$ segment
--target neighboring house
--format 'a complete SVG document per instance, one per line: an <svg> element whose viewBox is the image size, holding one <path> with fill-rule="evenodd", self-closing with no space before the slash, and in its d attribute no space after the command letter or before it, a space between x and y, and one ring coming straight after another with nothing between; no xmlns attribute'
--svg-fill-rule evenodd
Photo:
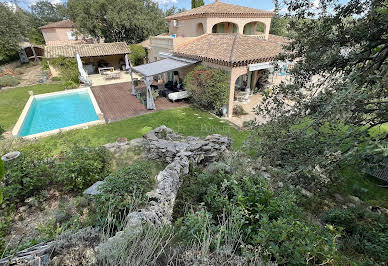
<svg viewBox="0 0 388 266"><path fill-rule="evenodd" d="M98 73L98 68L108 66L114 67L116 69L122 69L122 66L125 65L125 54L131 53L129 47L126 43L122 42L115 43L86 44L63 45L49 46L45 46L45 58L50 59L61 57L73 57L77 53L79 54L82 60L85 69L88 74Z"/></svg>
<svg viewBox="0 0 388 266"><path fill-rule="evenodd" d="M51 59L61 57L75 57L76 52L79 54L83 62L85 71L89 74L98 73L100 68L105 67L112 67L117 70L122 69L125 64L125 54L131 53L127 44L123 42L111 43L97 43L93 38L86 38L81 35L77 35L73 22L69 20L64 20L57 22L51 23L40 28L44 37L46 44L44 51L44 58Z"/></svg>
<svg viewBox="0 0 388 266"><path fill-rule="evenodd" d="M81 35L77 35L73 22L69 20L64 20L58 22L50 23L44 26L40 27L45 41L46 45L50 46L51 45L60 45L75 44L92 42L91 38L86 38Z"/></svg>
<svg viewBox="0 0 388 266"><path fill-rule="evenodd" d="M160 60L169 53L174 57L186 58L198 61L205 65L223 69L230 72L230 92L229 103L227 107L227 116L232 117L236 94L240 92L250 92L251 88L255 88L261 71L273 69L271 64L282 50L282 46L288 42L286 38L269 34L271 20L274 14L273 12L233 5L215 1L214 3L196 8L191 10L170 16L166 18L169 25L169 33L150 38L149 61L151 62ZM181 78L195 66L191 65L178 71Z"/></svg>

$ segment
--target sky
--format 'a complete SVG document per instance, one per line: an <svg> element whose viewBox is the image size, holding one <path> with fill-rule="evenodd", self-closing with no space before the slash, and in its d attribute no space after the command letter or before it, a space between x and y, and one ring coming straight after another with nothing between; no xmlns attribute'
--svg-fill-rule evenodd
<svg viewBox="0 0 388 266"><path fill-rule="evenodd" d="M268 10L273 10L274 6L272 0L222 0L222 2L250 7ZM152 0L155 2L159 3L162 8L172 7L173 5L180 8L191 9L191 0ZM16 0L19 6L23 8L27 8L39 0ZM55 3L60 3L66 0L49 0L50 2ZM216 0L205 0L205 4L209 4L214 2ZM13 0L0 0L0 2L13 2Z"/></svg>
<svg viewBox="0 0 388 266"><path fill-rule="evenodd" d="M249 7L255 8L272 11L274 8L273 0L221 0L222 2ZM191 9L191 0L152 0L155 2L159 3L160 7L164 9L173 6L173 5L179 8ZM30 6L40 0L16 0L19 6L26 9ZM67 0L47 0L53 3L59 3L64 2ZM209 4L214 2L216 0L205 0L205 4ZM0 2L8 2L13 3L14 0L0 0ZM315 4L319 3L319 0L311 0ZM342 3L349 1L347 0L337 0Z"/></svg>

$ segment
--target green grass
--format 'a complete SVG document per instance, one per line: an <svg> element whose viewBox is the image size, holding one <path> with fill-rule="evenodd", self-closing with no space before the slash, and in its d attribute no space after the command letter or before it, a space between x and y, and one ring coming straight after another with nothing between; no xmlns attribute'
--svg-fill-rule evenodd
<svg viewBox="0 0 388 266"><path fill-rule="evenodd" d="M165 125L179 133L186 136L194 136L205 137L211 134L219 134L229 136L233 139L233 148L240 148L248 134L248 131L240 131L236 129L228 123L221 120L205 112L189 107L182 107L148 114L108 124L94 126L87 129L74 130L49 137L40 139L39 144L47 147L47 149L51 150L55 153L60 151L62 146L68 143L83 143L84 145L97 146L108 143L115 142L118 137L125 137L129 139L133 139L141 137L150 130L160 126Z"/></svg>
<svg viewBox="0 0 388 266"><path fill-rule="evenodd" d="M52 83L50 84L42 84L31 86L16 88L0 91L0 125L6 130L11 130L16 123L29 97L29 91L33 91L35 94L39 94L58 91L65 89L62 83Z"/></svg>
<svg viewBox="0 0 388 266"><path fill-rule="evenodd" d="M380 206L388 209L388 189L378 186L386 184L384 182L377 179L362 172L356 167L351 167L349 166L342 170L341 174L344 179L344 183L338 188L339 192L348 195L358 196L361 200L366 202L371 205Z"/></svg>

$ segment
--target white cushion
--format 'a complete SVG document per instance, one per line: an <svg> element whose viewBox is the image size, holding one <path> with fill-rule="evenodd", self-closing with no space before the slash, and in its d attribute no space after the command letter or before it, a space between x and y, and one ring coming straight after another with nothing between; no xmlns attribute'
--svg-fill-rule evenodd
<svg viewBox="0 0 388 266"><path fill-rule="evenodd" d="M169 94L168 97L170 100L174 101L187 98L189 97L189 93L186 91L179 91L181 92L177 92L171 93Z"/></svg>

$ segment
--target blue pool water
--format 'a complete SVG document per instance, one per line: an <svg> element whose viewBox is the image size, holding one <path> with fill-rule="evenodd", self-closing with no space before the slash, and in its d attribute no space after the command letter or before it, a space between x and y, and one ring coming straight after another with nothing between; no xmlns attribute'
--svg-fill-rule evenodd
<svg viewBox="0 0 388 266"><path fill-rule="evenodd" d="M67 127L98 120L98 117L87 91L77 91L79 92L74 92L38 98L34 98L26 117L19 132L19 136L26 136L52 130Z"/></svg>

